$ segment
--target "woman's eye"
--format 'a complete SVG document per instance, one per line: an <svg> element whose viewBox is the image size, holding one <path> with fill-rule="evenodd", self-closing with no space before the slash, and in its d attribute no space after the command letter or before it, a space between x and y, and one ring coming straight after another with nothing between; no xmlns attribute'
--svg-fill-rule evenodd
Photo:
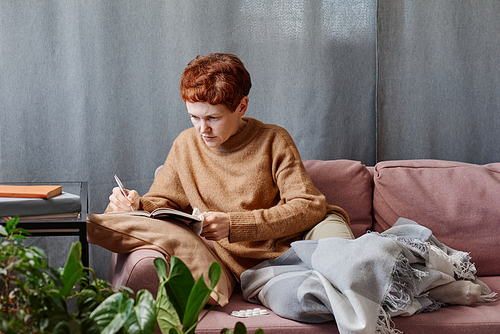
<svg viewBox="0 0 500 334"><path fill-rule="evenodd" d="M192 116L190 116L192 120L198 120L198 117L196 116L190 115Z"/></svg>

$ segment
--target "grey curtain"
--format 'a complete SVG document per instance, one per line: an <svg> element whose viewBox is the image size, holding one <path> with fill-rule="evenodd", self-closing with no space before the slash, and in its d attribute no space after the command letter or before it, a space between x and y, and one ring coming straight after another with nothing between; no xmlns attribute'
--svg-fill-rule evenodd
<svg viewBox="0 0 500 334"><path fill-rule="evenodd" d="M253 80L248 116L284 126L295 139L304 159L353 158L372 165L375 161L375 72L376 3L372 1L168 1L13 1L1 0L1 99L2 103L0 180L18 181L89 179L91 190L91 211L102 211L114 181L113 174L118 174L127 187L146 191L152 179L155 167L163 162L175 137L191 124L179 94L179 78L186 64L197 55L213 52L231 52L240 56L248 68Z"/></svg>
<svg viewBox="0 0 500 334"><path fill-rule="evenodd" d="M500 0L472 0L406 1L378 0L378 54L377 135L378 160L430 158L461 161L482 164L500 161Z"/></svg>
<svg viewBox="0 0 500 334"><path fill-rule="evenodd" d="M163 162L175 137L190 124L178 88L181 71L195 55L213 52L230 52L239 55L251 73L253 83L247 115L285 127L295 140L303 159L355 159L369 165L388 159L434 158L476 162L499 161L499 36L500 9L498 0L428 1L351 0L300 1L296 0L195 0L191 1L81 0L0 0L0 181L57 181L88 180L90 187L90 212L103 212L114 183L113 174L119 175L126 187L145 193L152 181L155 168ZM106 277L109 253L98 247L91 247L91 265L101 277ZM58 251L66 239L37 238L34 242L48 249L56 265L66 256Z"/></svg>

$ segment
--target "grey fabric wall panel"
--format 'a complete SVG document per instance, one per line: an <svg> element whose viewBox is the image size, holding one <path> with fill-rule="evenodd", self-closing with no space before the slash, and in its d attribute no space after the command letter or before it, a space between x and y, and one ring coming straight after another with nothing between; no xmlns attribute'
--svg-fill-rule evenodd
<svg viewBox="0 0 500 334"><path fill-rule="evenodd" d="M380 0L378 10L378 89L377 94L378 112L378 160L430 158L452 160L475 163L486 163L500 161L500 39L500 0L468 1L441 0L437 1L402 1Z"/></svg>
<svg viewBox="0 0 500 334"><path fill-rule="evenodd" d="M162 1L110 0L30 0L22 1L0 0L0 181L43 181L88 180L90 188L90 212L103 212L114 183L113 174L119 175L126 187L145 193L152 181L155 168L163 162L175 137L191 124L179 94L179 79L184 66L197 55L213 52L231 52L240 56L250 71L253 83L247 115L285 127L295 140L304 159L356 159L372 166L375 162L376 26L376 0L281 1L231 0ZM108 254L92 246L91 263L104 278L107 274Z"/></svg>

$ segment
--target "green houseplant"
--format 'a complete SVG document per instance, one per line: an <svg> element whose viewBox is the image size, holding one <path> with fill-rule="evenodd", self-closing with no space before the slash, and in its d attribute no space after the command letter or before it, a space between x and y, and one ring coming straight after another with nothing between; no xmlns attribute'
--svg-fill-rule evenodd
<svg viewBox="0 0 500 334"><path fill-rule="evenodd" d="M199 315L220 278L221 272L220 264L213 262L209 272L209 284L207 288L202 275L196 282L187 266L179 259L172 256L169 275L165 260L159 258L154 261L160 282L156 301L148 290L141 290L132 298L133 292L125 287L115 292L108 281L97 279L92 269L84 267L81 260L81 245L78 241L72 245L64 268L57 270L50 267L45 252L37 247L25 247L23 241L29 233L17 227L18 217L0 225L0 290L0 333L7 334L27 333L80 334L116 333L129 334L153 334L158 324L163 334L184 333L194 333L197 325L203 318L199 319ZM233 331L227 328L222 329L221 333L234 334L246 334L246 327L239 321ZM71 311L69 306L73 301L75 310ZM255 334L263 333L260 328Z"/></svg>
<svg viewBox="0 0 500 334"><path fill-rule="evenodd" d="M23 245L23 241L29 233L17 227L18 217L6 222L5 226L0 225L0 235L2 239L0 246L0 280L1 290L0 331L5 334L24 333L102 333L98 324L91 316L93 310L111 295L123 295L125 292L114 292L109 283L103 280L97 279L91 268L84 268L81 259L81 243L73 243L64 268L57 270L49 266L47 257L44 251L36 247L27 247ZM76 311L71 311L68 305L75 304ZM89 271L93 274L94 279L90 280Z"/></svg>

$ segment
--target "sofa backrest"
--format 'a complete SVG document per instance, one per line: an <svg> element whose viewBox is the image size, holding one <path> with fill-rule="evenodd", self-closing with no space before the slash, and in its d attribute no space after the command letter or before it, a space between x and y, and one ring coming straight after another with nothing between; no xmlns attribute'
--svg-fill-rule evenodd
<svg viewBox="0 0 500 334"><path fill-rule="evenodd" d="M472 260L475 264L479 275L500 275L500 163L480 165L438 160L404 160L381 162L377 164L374 171L373 214L375 219L373 227L374 231L383 231L393 225L399 217L407 218L431 229L438 240L452 248L470 253Z"/></svg>
<svg viewBox="0 0 500 334"><path fill-rule="evenodd" d="M380 162L374 167L367 167L359 161L342 160L303 160L304 165L315 186L324 194L328 203L341 206L349 215L354 236L358 237L370 230L381 232L391 227L399 217L410 219L431 229L438 240L455 249L470 253L480 276L500 275L500 163L480 165L438 160L409 160Z"/></svg>
<svg viewBox="0 0 500 334"><path fill-rule="evenodd" d="M327 203L339 206L345 210L349 216L352 230L355 236L358 237L366 233L372 226L372 201L373 179L368 168L359 161L347 160L303 160L304 165L315 186L325 195Z"/></svg>

